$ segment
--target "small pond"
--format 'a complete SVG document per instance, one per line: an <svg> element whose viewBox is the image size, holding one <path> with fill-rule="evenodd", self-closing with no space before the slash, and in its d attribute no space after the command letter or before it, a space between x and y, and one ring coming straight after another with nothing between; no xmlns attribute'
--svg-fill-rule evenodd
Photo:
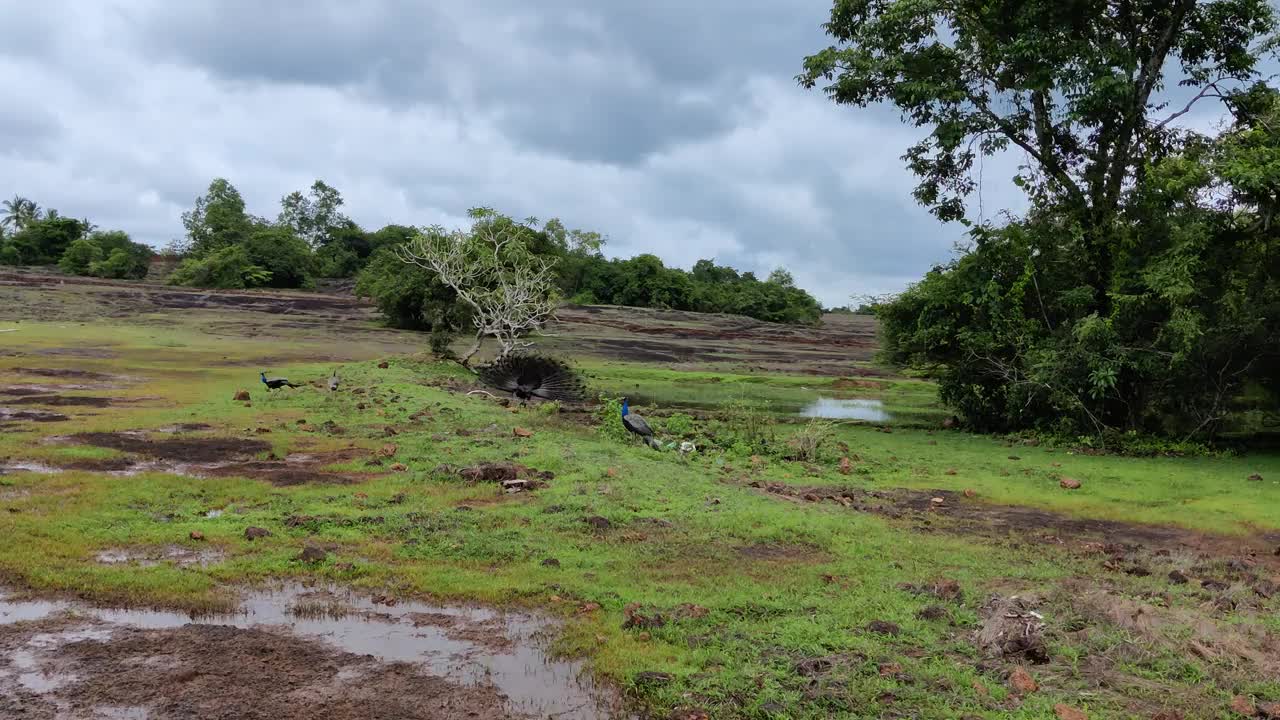
<svg viewBox="0 0 1280 720"><path fill-rule="evenodd" d="M882 422L890 420L892 416L883 409L883 401L871 399L841 399L820 397L800 410L799 414L804 417L839 419L853 419L874 422Z"/></svg>

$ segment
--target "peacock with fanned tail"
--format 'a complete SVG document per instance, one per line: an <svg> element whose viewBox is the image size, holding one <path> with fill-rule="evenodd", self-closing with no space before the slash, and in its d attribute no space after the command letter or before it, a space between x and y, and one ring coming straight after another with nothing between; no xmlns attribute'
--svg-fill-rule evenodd
<svg viewBox="0 0 1280 720"><path fill-rule="evenodd" d="M564 361L547 356L530 353L511 353L490 364L476 368L477 377L485 384L499 390L511 393L514 397L524 401L535 398L568 402L583 402L587 395L586 385L578 373Z"/></svg>

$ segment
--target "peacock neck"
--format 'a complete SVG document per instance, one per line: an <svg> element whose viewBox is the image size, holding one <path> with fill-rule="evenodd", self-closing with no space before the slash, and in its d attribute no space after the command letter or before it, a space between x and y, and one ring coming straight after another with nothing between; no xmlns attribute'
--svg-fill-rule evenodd
<svg viewBox="0 0 1280 720"><path fill-rule="evenodd" d="M623 401L621 413L623 417L629 414L629 404L627 400Z"/></svg>

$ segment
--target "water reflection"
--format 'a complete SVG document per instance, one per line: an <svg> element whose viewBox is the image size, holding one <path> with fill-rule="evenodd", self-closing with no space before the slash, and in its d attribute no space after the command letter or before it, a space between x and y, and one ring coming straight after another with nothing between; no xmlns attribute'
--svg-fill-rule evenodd
<svg viewBox="0 0 1280 720"><path fill-rule="evenodd" d="M875 422L883 422L891 419L891 415L883 410L883 404L881 400L867 399L851 399L819 398L800 410L799 414L804 417L811 417L835 419L854 419Z"/></svg>

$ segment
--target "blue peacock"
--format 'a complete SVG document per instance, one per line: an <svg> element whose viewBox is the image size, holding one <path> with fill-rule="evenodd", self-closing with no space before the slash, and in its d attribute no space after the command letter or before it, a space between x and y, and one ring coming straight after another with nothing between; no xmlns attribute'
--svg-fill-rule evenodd
<svg viewBox="0 0 1280 720"><path fill-rule="evenodd" d="M645 443L655 450L661 450L660 445L656 438L653 430L646 420L639 415L630 411L629 400L624 397L621 409L621 418L623 425L628 431L641 437Z"/></svg>

